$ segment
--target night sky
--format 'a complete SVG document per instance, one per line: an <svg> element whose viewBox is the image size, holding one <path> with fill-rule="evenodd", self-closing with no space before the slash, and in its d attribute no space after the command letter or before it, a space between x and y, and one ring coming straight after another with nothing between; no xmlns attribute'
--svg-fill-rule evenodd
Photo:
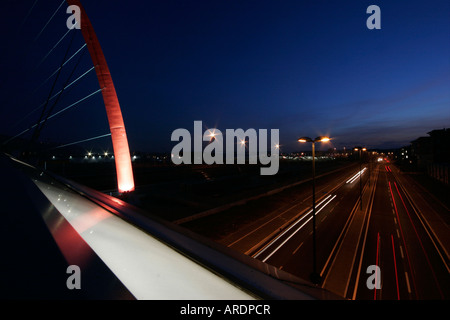
<svg viewBox="0 0 450 320"><path fill-rule="evenodd" d="M193 121L202 120L205 128L232 129L279 129L282 152L304 149L296 140L301 136L329 135L334 140L325 147L348 148L359 145L375 148L400 147L434 129L450 128L450 0L382 1L378 0L328 1L250 1L240 0L176 1L97 0L83 2L104 51L119 96L131 151L169 152L176 143L170 141L171 132L179 127L193 131ZM35 0L7 0L0 3L2 45L0 52L0 133L14 135L25 129L39 118L39 110L23 119L29 112L45 102L53 83L53 78L33 92L59 66L70 43L72 31L42 64L41 59L67 31L65 3L37 40L33 41L62 1L39 0L25 19ZM48 121L40 138L62 144L105 134L109 130L101 95L97 94L74 108ZM54 110L58 111L99 88L95 73L91 72L62 96ZM366 27L367 7L373 3L381 8L381 30L370 30ZM86 49L72 78L76 78L93 66ZM63 69L53 93L57 92L70 74L77 58ZM75 30L70 56L84 43L80 32ZM97 146L112 150L108 138L95 141Z"/></svg>

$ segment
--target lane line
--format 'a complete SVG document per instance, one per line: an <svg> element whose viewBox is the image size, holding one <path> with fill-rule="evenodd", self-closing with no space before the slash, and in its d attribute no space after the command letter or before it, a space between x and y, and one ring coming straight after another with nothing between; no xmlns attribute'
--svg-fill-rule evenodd
<svg viewBox="0 0 450 320"><path fill-rule="evenodd" d="M339 252L341 249L343 239L347 234L349 230L350 225L351 225L356 214L355 211L359 206L359 199L358 199L351 211L343 228L337 240L326 261L320 274L320 276L323 276L328 267L328 266L331 261L331 266L333 266L335 262L335 251ZM324 287L328 277L328 273L324 279L322 286ZM363 226L361 226L361 230L358 239L359 244L361 236L362 229L363 231ZM362 192L365 193L367 188L371 189L366 184ZM351 269L353 269L353 264L355 260L355 254L353 257L352 265ZM334 207L335 208L339 202L339 199ZM347 291L348 283L347 283L345 291ZM364 215L366 216L367 212L367 208ZM373 191L371 191L371 200ZM373 189L375 191L375 183ZM376 175L375 182L376 182L377 177Z"/></svg>
<svg viewBox="0 0 450 320"><path fill-rule="evenodd" d="M450 268L447 262L449 255L445 247L430 225L421 212L406 188L401 185L399 181L399 185L406 197L418 219L427 234L429 238L432 242L446 269L450 274ZM427 201L423 197L421 192L416 192L416 196L422 198L422 200ZM424 188L419 185L417 185L421 188L426 191ZM396 176L397 182L399 179Z"/></svg>
<svg viewBox="0 0 450 320"><path fill-rule="evenodd" d="M250 232L237 239L231 243L226 246L230 247L233 246L233 245L252 234L256 232L260 229L264 227L268 224L269 224L273 221L280 218L283 215L289 211L294 209L297 206L299 206L303 204L303 202L304 202L310 198L311 196L291 206L269 220L265 222L258 227L254 229ZM325 188L321 189L322 190Z"/></svg>
<svg viewBox="0 0 450 320"><path fill-rule="evenodd" d="M264 248L252 257L256 258L261 254L275 242L281 237L285 234L297 224L309 215L312 211L312 209L309 210L311 211L309 211L301 217L294 223L288 228L279 235L273 240ZM316 205L318 207L325 201L331 197L331 194L330 194L324 199Z"/></svg>
<svg viewBox="0 0 450 320"><path fill-rule="evenodd" d="M411 293L411 289L408 276L408 274L405 270L405 276L407 287L408 292Z"/></svg>
<svg viewBox="0 0 450 320"><path fill-rule="evenodd" d="M293 251L292 255L293 255L301 248L299 247L303 247L301 246L305 243L303 242Z"/></svg>
<svg viewBox="0 0 450 320"><path fill-rule="evenodd" d="M289 211L309 200L313 196L308 196L308 197L300 201L300 197L298 197L292 202L301 201L289 207L269 220L265 222L261 225L244 235L230 243L225 245L231 247L237 243L248 237L255 232L269 224L274 220L279 219L283 215ZM323 190L329 189L327 185L320 187L316 190L316 194L320 194L333 193L343 185L345 180L341 180L342 176L347 176L349 175L346 173L339 175L339 179L333 180L333 183L329 184L335 186L326 192ZM256 245L251 248L247 250L244 254L249 255L257 245ZM350 167L343 167L345 168L338 169L334 171L328 172L330 173L340 171L342 171ZM275 214L278 210L277 208L269 214ZM336 185L336 180L339 181ZM320 175L315 178L321 177ZM290 220L296 220L294 218ZM322 174L327 175L328 173Z"/></svg>
<svg viewBox="0 0 450 320"><path fill-rule="evenodd" d="M261 261L265 262L289 240L300 230L312 219L312 216L308 219L299 227L273 251L264 259ZM317 210L315 215L316 215L332 201L336 196L335 194L331 199L329 199L327 203L326 203L318 210ZM289 228L287 231L292 228ZM278 239L280 236L276 238ZM286 232L282 233L285 234Z"/></svg>
<svg viewBox="0 0 450 320"><path fill-rule="evenodd" d="M377 242L376 259L376 264L377 268L375 270L375 279L374 296L374 300L376 300L376 289L377 291L376 284L378 283L377 280L377 273L379 258L379 245L380 239L379 232L377 232Z"/></svg>
<svg viewBox="0 0 450 320"><path fill-rule="evenodd" d="M392 246L393 252L394 265L395 271L396 284L397 292L397 299L400 300L399 285L398 280L397 267L395 251L394 243L394 239L392 233L391 235Z"/></svg>
<svg viewBox="0 0 450 320"><path fill-rule="evenodd" d="M408 249L407 251L406 243L401 225L400 220L398 213L397 207L395 201L393 194L391 184L389 180L389 185L390 193L394 203L394 207L396 212L398 223L400 229L401 235L402 240L405 247L406 255L408 263L410 269L412 274L414 274L409 256ZM415 288L417 288L417 285L416 287L414 276L413 277L413 283ZM418 295L417 291L415 291L416 299L418 299Z"/></svg>
<svg viewBox="0 0 450 320"><path fill-rule="evenodd" d="M367 169L365 166L365 168L358 172L352 177L348 180L347 179L346 184L350 183L350 184L357 180L365 171Z"/></svg>
<svg viewBox="0 0 450 320"><path fill-rule="evenodd" d="M377 166L376 171L375 180L373 186L373 188L370 194L368 207L366 208L365 215L357 243L357 249L360 245L361 238L364 228L365 228L363 241L361 245L361 249L356 277L356 280L353 289L352 301L356 299L359 283L363 259L365 250L368 231L371 219L372 211L373 204L377 187L378 178L380 174L380 168ZM348 277L344 295L346 298L350 282L351 277L352 276ZM357 255L356 249L351 266L351 271L350 276L353 272L353 266L355 262Z"/></svg>
<svg viewBox="0 0 450 320"><path fill-rule="evenodd" d="M442 299L444 299L444 296L439 284L439 282L436 275L433 267L432 266L427 253L424 247L420 237L410 215L402 196L401 195L397 186L396 182L394 182L394 184L402 202L407 214L409 219L417 238L418 239L422 250L425 256L427 262L432 274L434 280Z"/></svg>

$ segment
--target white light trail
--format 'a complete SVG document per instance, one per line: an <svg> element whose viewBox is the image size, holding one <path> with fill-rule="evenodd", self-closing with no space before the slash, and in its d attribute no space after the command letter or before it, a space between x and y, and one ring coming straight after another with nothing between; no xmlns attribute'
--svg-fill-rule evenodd
<svg viewBox="0 0 450 320"><path fill-rule="evenodd" d="M294 227L301 222L304 218L308 217L313 210L312 209L305 214L296 222L277 237L273 241L257 254L254 257L256 258L267 249L271 246L279 239ZM280 248L300 230L312 219L312 216L311 216L302 224L286 239L277 247L265 258L261 261L265 262L267 260ZM334 196L328 195L327 197L320 202L317 206L318 208L322 203L326 202L320 209L316 210L315 216L332 201L336 196L335 194Z"/></svg>
<svg viewBox="0 0 450 320"><path fill-rule="evenodd" d="M359 178L360 174L361 176L367 168L365 168L363 169L355 174L355 175L345 182L348 184L348 183L352 183Z"/></svg>

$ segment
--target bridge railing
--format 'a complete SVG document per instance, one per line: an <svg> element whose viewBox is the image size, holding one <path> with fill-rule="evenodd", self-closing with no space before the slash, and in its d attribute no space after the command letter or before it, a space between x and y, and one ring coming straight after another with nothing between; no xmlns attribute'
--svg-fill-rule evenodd
<svg viewBox="0 0 450 320"><path fill-rule="evenodd" d="M221 245L179 226L152 215L126 202L12 158L17 168L28 176L56 209L53 214L61 214L58 219L70 223L91 248L105 263L134 296L139 299L246 299L341 299L334 294L279 269ZM76 250L65 250L66 259L70 261L71 255L80 255ZM69 243L67 247L72 248L77 246ZM49 214L47 208L41 215ZM105 246L109 253L102 253ZM138 289L133 286L145 285Z"/></svg>

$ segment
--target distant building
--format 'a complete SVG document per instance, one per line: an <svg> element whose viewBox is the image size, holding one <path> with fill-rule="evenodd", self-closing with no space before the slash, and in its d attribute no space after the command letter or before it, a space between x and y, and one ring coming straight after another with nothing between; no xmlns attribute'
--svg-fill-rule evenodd
<svg viewBox="0 0 450 320"><path fill-rule="evenodd" d="M409 145L393 151L393 154L395 154L395 159L401 163L403 164L412 165L416 165L416 160L414 156L413 157L412 147L413 146Z"/></svg>
<svg viewBox="0 0 450 320"><path fill-rule="evenodd" d="M439 130L434 130L428 133L430 136L430 141L434 163L450 163L450 128Z"/></svg>
<svg viewBox="0 0 450 320"><path fill-rule="evenodd" d="M433 157L431 145L431 137L420 137L415 140L411 141L410 152L409 157L411 162L412 160L416 165L418 169L424 169L429 164L433 162ZM409 161L405 159L407 163ZM408 158L408 155L405 157Z"/></svg>
<svg viewBox="0 0 450 320"><path fill-rule="evenodd" d="M407 147L402 148L402 152L401 159L403 163L411 163L415 165L418 170L426 170L428 174L434 178L447 184L449 183L450 153L450 128L444 129L428 131L428 137L420 137L410 143L410 154L408 155L409 161L406 157Z"/></svg>

